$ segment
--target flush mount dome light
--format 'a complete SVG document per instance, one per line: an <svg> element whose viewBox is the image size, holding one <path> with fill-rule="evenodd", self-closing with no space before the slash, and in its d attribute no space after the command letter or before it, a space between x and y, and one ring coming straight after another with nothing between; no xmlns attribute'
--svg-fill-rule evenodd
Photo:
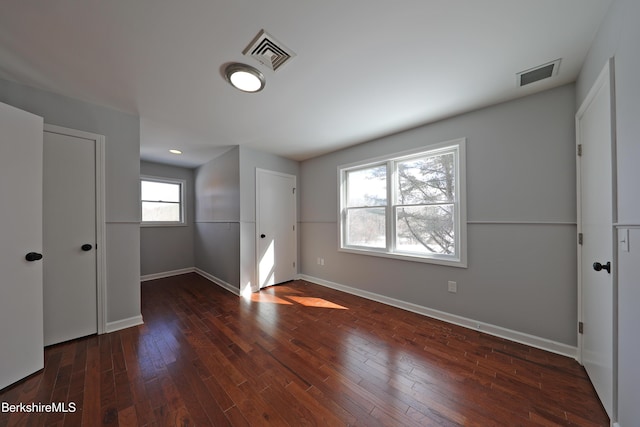
<svg viewBox="0 0 640 427"><path fill-rule="evenodd" d="M227 80L231 85L240 90L246 92L257 92L263 89L265 85L265 79L263 74L259 70L247 65L239 63L233 63L225 66L225 76Z"/></svg>
<svg viewBox="0 0 640 427"><path fill-rule="evenodd" d="M182 151L177 149L169 149L169 152L173 154L179 155L182 154Z"/></svg>

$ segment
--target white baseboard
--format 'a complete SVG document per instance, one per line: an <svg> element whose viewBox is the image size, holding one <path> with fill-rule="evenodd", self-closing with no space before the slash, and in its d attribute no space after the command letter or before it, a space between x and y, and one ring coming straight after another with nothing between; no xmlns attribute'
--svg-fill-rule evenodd
<svg viewBox="0 0 640 427"><path fill-rule="evenodd" d="M194 271L198 274L226 290L240 297L240 290L234 286L228 283L223 280L216 277L198 268L194 268Z"/></svg>
<svg viewBox="0 0 640 427"><path fill-rule="evenodd" d="M576 359L577 357L577 347L572 346L494 325L437 310L370 292L318 278L301 274L298 278L323 286L341 291L402 309L436 319L505 339Z"/></svg>
<svg viewBox="0 0 640 427"><path fill-rule="evenodd" d="M188 273L196 272L194 267L189 267L191 268L186 268L175 270L144 275L140 277L141 282L170 277Z"/></svg>
<svg viewBox="0 0 640 427"><path fill-rule="evenodd" d="M114 332L120 330L135 326L144 324L142 315L132 317L112 322L107 322L106 329L106 333Z"/></svg>

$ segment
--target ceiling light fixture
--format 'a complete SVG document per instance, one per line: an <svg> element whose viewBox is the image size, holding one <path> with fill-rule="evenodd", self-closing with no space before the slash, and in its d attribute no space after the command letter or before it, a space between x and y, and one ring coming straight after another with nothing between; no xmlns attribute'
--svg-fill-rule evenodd
<svg viewBox="0 0 640 427"><path fill-rule="evenodd" d="M225 67L224 74L225 72L225 77L230 84L241 91L252 93L257 92L263 89L265 85L265 79L263 74L258 70L253 67L239 63L231 63Z"/></svg>
<svg viewBox="0 0 640 427"><path fill-rule="evenodd" d="M169 149L169 152L173 154L179 155L182 154L182 151L177 149Z"/></svg>

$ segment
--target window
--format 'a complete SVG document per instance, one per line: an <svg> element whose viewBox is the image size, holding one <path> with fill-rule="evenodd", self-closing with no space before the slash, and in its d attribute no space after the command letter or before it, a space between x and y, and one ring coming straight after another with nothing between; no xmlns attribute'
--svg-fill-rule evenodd
<svg viewBox="0 0 640 427"><path fill-rule="evenodd" d="M436 263L455 266L466 267L465 159L465 140L461 139L387 157L339 167L340 197L340 239L342 251Z"/></svg>
<svg viewBox="0 0 640 427"><path fill-rule="evenodd" d="M151 177L141 177L141 201L142 225L185 225L185 220L184 197L185 181Z"/></svg>

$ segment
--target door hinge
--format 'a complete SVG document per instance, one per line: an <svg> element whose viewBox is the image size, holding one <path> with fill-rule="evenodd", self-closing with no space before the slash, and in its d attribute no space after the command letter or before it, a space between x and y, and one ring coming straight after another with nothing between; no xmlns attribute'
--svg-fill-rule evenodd
<svg viewBox="0 0 640 427"><path fill-rule="evenodd" d="M293 227L293 231L295 231L295 225L293 225L292 229Z"/></svg>
<svg viewBox="0 0 640 427"><path fill-rule="evenodd" d="M296 266L296 264L294 261L293 263L293 268L297 267Z"/></svg>
<svg viewBox="0 0 640 427"><path fill-rule="evenodd" d="M292 193L295 194L296 188L295 187L291 190L293 190Z"/></svg>
<svg viewBox="0 0 640 427"><path fill-rule="evenodd" d="M585 333L584 332L584 326L583 322L579 322L578 325L578 332L581 334Z"/></svg>
<svg viewBox="0 0 640 427"><path fill-rule="evenodd" d="M578 156L582 156L582 144L578 144L577 147L577 154Z"/></svg>
<svg viewBox="0 0 640 427"><path fill-rule="evenodd" d="M583 245L583 233L579 233L578 236L578 243L579 245Z"/></svg>

